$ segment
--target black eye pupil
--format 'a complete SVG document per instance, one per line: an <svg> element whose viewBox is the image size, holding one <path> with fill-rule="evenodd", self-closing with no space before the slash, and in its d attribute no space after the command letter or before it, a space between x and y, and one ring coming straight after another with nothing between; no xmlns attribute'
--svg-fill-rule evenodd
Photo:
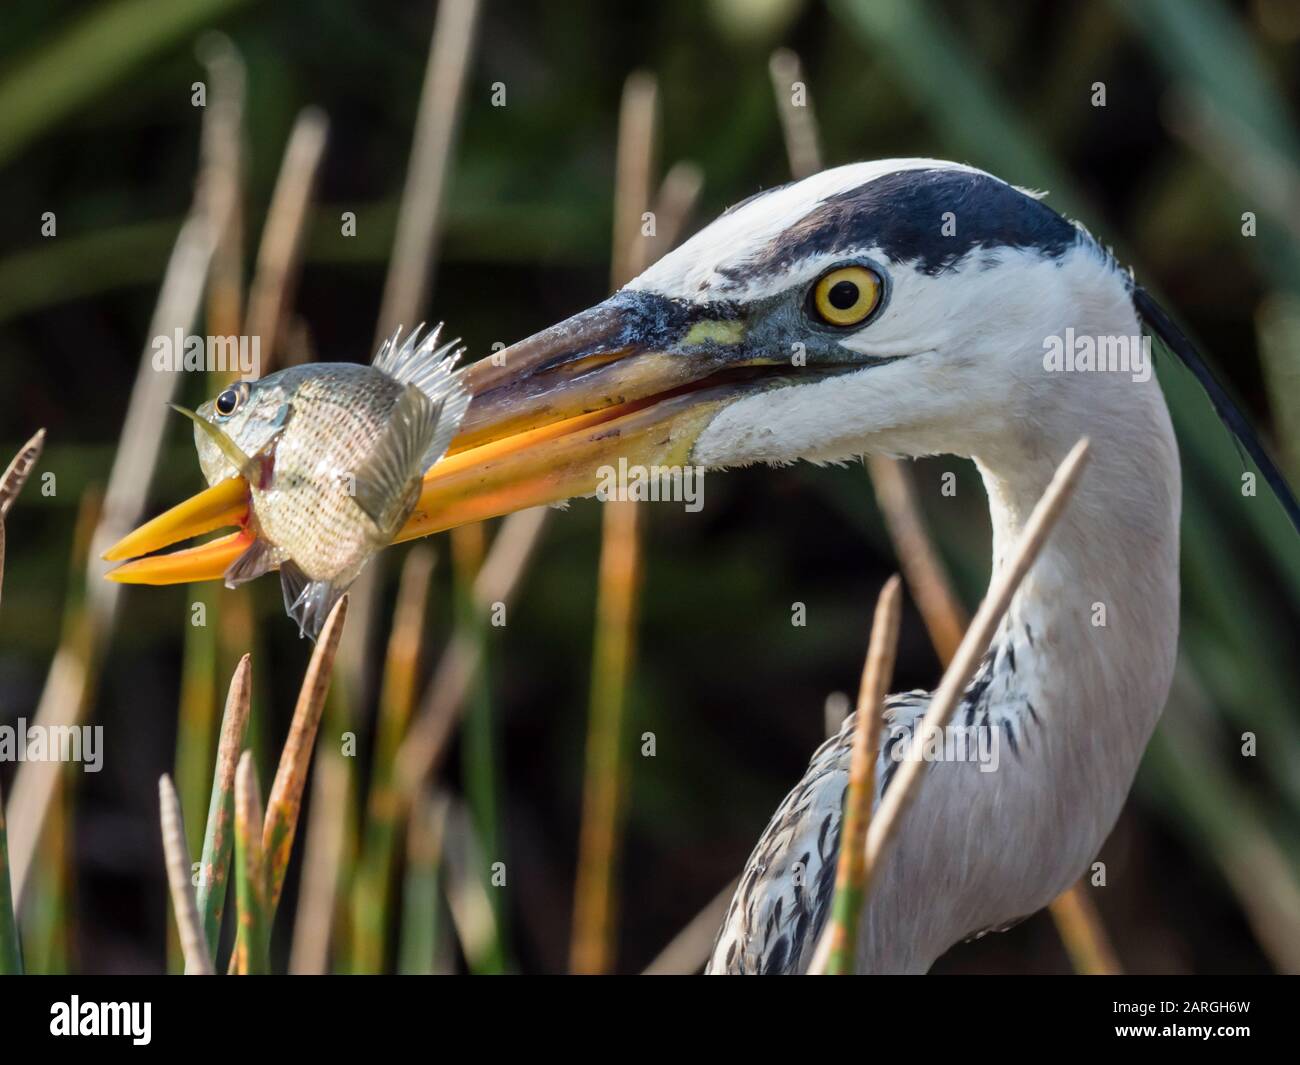
<svg viewBox="0 0 1300 1065"><path fill-rule="evenodd" d="M238 395L236 391L232 389L224 390L217 398L215 405L218 413L222 415L230 415L235 409L238 404Z"/></svg>
<svg viewBox="0 0 1300 1065"><path fill-rule="evenodd" d="M831 305L839 310L848 310L856 304L859 298L859 290L857 285L851 281L843 280L833 285L828 294L827 298Z"/></svg>

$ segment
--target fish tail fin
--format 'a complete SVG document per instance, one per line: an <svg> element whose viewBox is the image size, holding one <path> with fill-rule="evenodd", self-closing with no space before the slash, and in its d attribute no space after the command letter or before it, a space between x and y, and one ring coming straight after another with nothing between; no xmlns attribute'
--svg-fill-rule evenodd
<svg viewBox="0 0 1300 1065"><path fill-rule="evenodd" d="M294 561L288 560L280 565L281 584L286 613L299 624L300 637L305 636L315 641L334 606L345 593L348 585L338 585L331 581L309 579Z"/></svg>
<svg viewBox="0 0 1300 1065"><path fill-rule="evenodd" d="M454 369L465 350L458 338L439 345L443 327L440 322L421 339L422 322L400 343L401 326L384 342L376 356L373 365L400 383L414 385L434 404L437 411L437 432L425 454L422 472L430 467L442 456L459 426L470 400Z"/></svg>
<svg viewBox="0 0 1300 1065"><path fill-rule="evenodd" d="M397 401L387 426L370 457L354 473L354 500L385 535L391 535L410 510L413 486L423 471L423 458L438 430L440 405L436 405L416 386L408 384Z"/></svg>

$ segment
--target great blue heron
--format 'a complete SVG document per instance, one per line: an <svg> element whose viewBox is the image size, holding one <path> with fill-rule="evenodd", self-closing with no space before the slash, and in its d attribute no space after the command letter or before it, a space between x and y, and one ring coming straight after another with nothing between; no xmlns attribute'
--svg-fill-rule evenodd
<svg viewBox="0 0 1300 1065"><path fill-rule="evenodd" d="M846 165L752 197L729 211L606 301L469 368L466 378L474 399L449 457L432 471L403 539L532 505L593 494L601 466L729 466L847 459L872 452L908 457L948 454L973 458L988 488L995 570L1064 454L1083 435L1092 439L1091 467L1012 605L958 713L959 722L993 732L1005 742L996 773L974 760L935 762L874 885L862 922L857 968L865 972L924 972L952 943L1032 914L1080 877L1114 824L1169 691L1178 639L1180 470L1169 414L1142 347L1143 320L1192 368L1296 521L1300 511L1279 474L1184 338L1106 250L1031 194L968 166L923 158ZM799 972L806 968L826 915L837 850L851 724L817 754L764 833L744 873L708 968L714 972ZM238 517L242 489L228 483L158 519L129 542L139 554ZM221 574L230 549L219 540L179 560L134 562L129 579L187 579ZM887 701L892 723L904 728L921 717L929 696L915 691ZM887 785L892 763L887 745L876 780Z"/></svg>

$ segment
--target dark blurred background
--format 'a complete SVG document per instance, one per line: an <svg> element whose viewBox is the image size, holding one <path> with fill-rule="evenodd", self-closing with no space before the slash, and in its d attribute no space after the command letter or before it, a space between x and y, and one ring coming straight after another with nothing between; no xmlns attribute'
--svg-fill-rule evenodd
<svg viewBox="0 0 1300 1065"><path fill-rule="evenodd" d="M436 278L424 317L445 320L475 358L598 301L608 288L615 148L623 80L636 69L658 76L661 167L693 160L705 178L690 232L738 199L790 178L767 62L778 45L802 57L828 164L910 154L954 158L1051 193L1047 202L1083 221L1181 316L1297 480L1300 164L1295 125L1300 5L1284 0L1086 3L733 0L626 5L484 2L445 202ZM104 489L171 245L194 197L203 111L191 105L191 84L205 77L195 41L219 30L245 63L245 271L249 271L294 116L311 103L330 119L286 356L369 361L436 7L423 2L277 4L216 0L7 4L0 46L0 430L6 458L39 426L49 430L42 468L58 477L52 498L33 480L10 515L0 634L0 724L33 713L85 582L76 561L78 514ZM823 737L826 696L856 688L875 593L896 566L863 468L746 470L708 477L704 511L644 507L646 558L628 739L655 732L657 757L631 755L615 969L638 972L739 870L765 822ZM1235 483L1241 468L1208 404L1192 397L1179 424L1188 481L1183 667L1178 689L1125 812L1103 852L1108 885L1091 893L1126 969L1165 972L1264 972L1295 965L1300 937L1300 708L1295 636L1300 588L1295 544L1247 515ZM158 971L168 963L167 903L157 824L157 776L175 764L184 673L222 695L230 671L223 644L206 673L188 626L192 589L128 588L89 701L90 719L105 726L104 772L69 775L24 919L31 966L94 972ZM502 964L527 972L566 969L591 673L600 509L588 500L552 517L504 627L487 629L490 668L471 712L490 715L498 810L473 809L509 868ZM977 603L988 569L984 492L969 465L947 458L917 464L916 481L935 537L966 604ZM254 736L267 783L310 649L282 614L277 580L255 584ZM938 966L944 972L1066 972L1072 966L1045 912L1007 933L954 949ZM201 487L189 429L174 418L149 495L148 515ZM446 537L442 537L420 674L431 673L454 622ZM940 666L910 605L893 688L933 687ZM370 658L379 661L404 546L386 553ZM453 796L468 792L469 754L456 747L438 781ZM376 702L374 684L352 706L366 759ZM277 968L289 952L296 871L275 934ZM1260 734L1258 758L1238 756L1246 729ZM197 404L210 383L187 380L182 400ZM959 474L957 498L940 497L939 476ZM356 237L340 235L341 212L356 212ZM791 627L793 602L807 604L807 626ZM41 236L44 211L56 212L57 237ZM1257 214L1258 236L1242 236L1244 211ZM506 85L507 106L492 107L492 84ZM1 765L0 782L11 795L15 766ZM186 806L192 836L204 813Z"/></svg>

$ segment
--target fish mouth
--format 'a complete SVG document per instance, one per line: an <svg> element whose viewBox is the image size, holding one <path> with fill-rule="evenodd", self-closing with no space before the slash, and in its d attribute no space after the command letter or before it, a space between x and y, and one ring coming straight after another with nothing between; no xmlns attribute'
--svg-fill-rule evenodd
<svg viewBox="0 0 1300 1065"><path fill-rule="evenodd" d="M701 433L721 410L745 396L863 368L859 365L806 366L751 342L745 320L727 309L709 311L626 289L605 302L481 360L463 371L472 401L446 455L425 474L418 502L393 541L401 542L528 508L596 494L603 469L627 465L686 466ZM167 584L219 578L253 539L248 485L242 477L233 477L208 488L136 529L104 554L104 560L125 563L106 575L123 583ZM149 553L231 525L236 532L162 556Z"/></svg>

